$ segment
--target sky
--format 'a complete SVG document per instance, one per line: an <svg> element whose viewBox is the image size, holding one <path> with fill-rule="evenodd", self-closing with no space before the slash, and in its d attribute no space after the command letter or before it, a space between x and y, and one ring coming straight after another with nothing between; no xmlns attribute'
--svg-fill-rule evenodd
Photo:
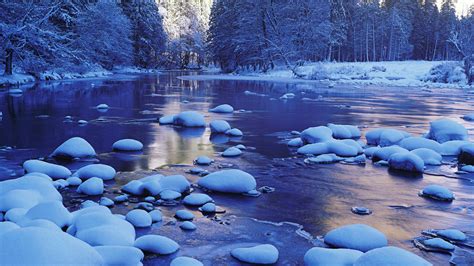
<svg viewBox="0 0 474 266"><path fill-rule="evenodd" d="M456 11L458 16L465 15L466 15L468 11L470 6L473 5L474 5L474 0L457 0L456 7ZM443 1L442 0L438 0L439 4Z"/></svg>

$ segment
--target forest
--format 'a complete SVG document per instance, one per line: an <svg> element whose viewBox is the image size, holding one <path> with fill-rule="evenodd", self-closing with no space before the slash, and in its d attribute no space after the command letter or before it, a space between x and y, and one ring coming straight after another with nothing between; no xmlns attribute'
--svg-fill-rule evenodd
<svg viewBox="0 0 474 266"><path fill-rule="evenodd" d="M195 68L215 64L227 72L243 69L266 71L279 64L293 68L306 62L325 61L351 62L366 61L423 60L461 60L474 54L474 7L465 16L457 16L453 0L444 0L438 5L435 0L249 0L199 0L185 1L167 0L161 1L147 0L99 1L81 0L47 0L43 1L0 1L0 57L5 58L4 69L5 74L11 74L14 68L21 72L35 74L49 70L60 72L78 72L97 69L112 69L119 66L134 66L142 68Z"/></svg>

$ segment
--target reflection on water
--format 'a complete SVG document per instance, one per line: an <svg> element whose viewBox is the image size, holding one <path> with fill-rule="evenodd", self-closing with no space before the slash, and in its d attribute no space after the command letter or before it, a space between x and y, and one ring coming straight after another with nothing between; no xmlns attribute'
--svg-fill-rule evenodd
<svg viewBox="0 0 474 266"><path fill-rule="evenodd" d="M140 172L161 168L166 165L190 164L197 155L207 155L217 159L217 164L206 168L214 172L220 163L230 163L256 176L259 186L267 185L276 188L275 192L257 198L212 194L213 198L232 215L276 222L285 221L301 224L312 235L321 235L338 226L350 223L366 223L383 231L390 238L390 244L404 247L435 262L447 262L446 256L422 253L413 247L410 241L424 229L454 227L474 232L474 187L471 181L426 174L421 178L388 171L385 167L373 166L370 162L365 166L343 165L304 165L280 139L293 130L302 130L311 126L337 123L359 125L364 131L378 127L400 127L414 134L422 134L428 129L430 121L440 117L449 117L463 123L472 136L474 125L461 120L460 116L472 111L473 101L468 93L457 90L440 90L427 91L411 88L345 87L329 88L315 84L241 81L185 81L177 78L183 72L167 72L160 75L118 76L108 79L96 79L66 82L42 83L26 88L21 97L10 97L7 92L0 92L0 111L4 113L0 126L0 146L12 146L14 151L0 151L0 180L20 171L20 164L27 159L47 156L63 141L73 136L80 136L88 140L99 154L100 161L113 166L120 171L129 178L138 178ZM216 242L225 249L235 244L235 235L252 236L252 231L247 231L249 222L233 217L236 227L215 229L223 236L212 236L212 226L194 234L209 234L197 242L203 249L194 251L192 241L176 227L159 227L151 230L161 234L169 234L183 245L179 255L195 255L209 262L216 262L207 254L209 249L220 256L228 256L227 250L216 249ZM206 120L223 119L244 132L244 137L240 139L229 138L224 135L211 135L208 129L188 129L158 125L156 117L193 109L204 113ZM434 202L417 196L419 190L431 183L444 185L456 193L456 200L450 204ZM145 147L142 153L118 153L111 150L113 142L123 138L139 139ZM239 159L219 158L218 153L234 143L242 143L250 148ZM251 112L237 112L232 115L209 113L207 109L223 103L232 104L236 110L244 109ZM306 244L294 244L299 248L281 259L286 262L302 257L307 248ZM373 215L357 216L349 210L354 206L364 206L373 210ZM183 174L189 167L158 169L168 174ZM296 99L282 101L277 99L285 92L296 92ZM94 107L104 102L111 107L105 112L100 112ZM269 95L266 97L245 95L244 90ZM253 224L257 241L268 239L258 234L258 226ZM176 208L171 207L163 211L171 217ZM80 118L90 122L81 127L76 123ZM197 224L205 227L208 221L198 219ZM73 122L63 122L66 115L72 116ZM185 174L188 179L195 182L198 177ZM76 170L82 164L74 164L67 166ZM124 214L126 209L117 209ZM228 262L228 257L220 261ZM393 208L400 205L406 208Z"/></svg>

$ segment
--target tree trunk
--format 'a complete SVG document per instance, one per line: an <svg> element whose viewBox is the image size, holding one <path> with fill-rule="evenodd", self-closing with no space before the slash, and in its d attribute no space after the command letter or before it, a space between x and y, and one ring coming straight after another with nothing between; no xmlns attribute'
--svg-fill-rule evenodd
<svg viewBox="0 0 474 266"><path fill-rule="evenodd" d="M12 75L13 73L13 50L11 49L6 49L5 69L5 75Z"/></svg>
<svg viewBox="0 0 474 266"><path fill-rule="evenodd" d="M468 79L468 84L473 84L474 82L474 72L472 72L472 71L474 67L474 54L471 55L464 58L464 66L466 75Z"/></svg>

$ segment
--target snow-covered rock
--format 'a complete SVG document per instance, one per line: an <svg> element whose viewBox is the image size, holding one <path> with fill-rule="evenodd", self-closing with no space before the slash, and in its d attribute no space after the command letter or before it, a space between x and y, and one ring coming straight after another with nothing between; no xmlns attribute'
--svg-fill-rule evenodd
<svg viewBox="0 0 474 266"><path fill-rule="evenodd" d="M173 175L169 176L161 176L159 180L160 185L163 190L172 190L181 193L188 191L190 188L190 184L188 180L182 175Z"/></svg>
<svg viewBox="0 0 474 266"><path fill-rule="evenodd" d="M129 193L133 195L142 195L144 192L143 182L142 182L138 180L132 180L123 186L121 188L122 191Z"/></svg>
<svg viewBox="0 0 474 266"><path fill-rule="evenodd" d="M206 125L205 120L203 115L197 112L193 111L185 111L175 116L174 123L174 124L185 127L205 127Z"/></svg>
<svg viewBox="0 0 474 266"><path fill-rule="evenodd" d="M275 246L268 244L264 244L262 245L258 245L253 247L245 248L237 248L232 250L231 253L232 256L240 261L247 263L258 264L275 264L278 260L279 254L278 250Z"/></svg>
<svg viewBox="0 0 474 266"><path fill-rule="evenodd" d="M442 156L438 153L431 149L423 148L420 148L413 150L410 152L415 154L423 160L425 165L441 165L442 161Z"/></svg>
<svg viewBox="0 0 474 266"><path fill-rule="evenodd" d="M37 204L42 200L42 196L39 192L35 190L21 189L14 189L0 195L0 211L7 211L14 208L20 208L29 209Z"/></svg>
<svg viewBox="0 0 474 266"><path fill-rule="evenodd" d="M200 211L206 213L212 213L216 212L217 207L216 206L214 203L210 202L205 204L199 208Z"/></svg>
<svg viewBox="0 0 474 266"><path fill-rule="evenodd" d="M473 165L474 165L474 144L469 144L465 145L460 148L460 152L458 156L458 161L460 164Z"/></svg>
<svg viewBox="0 0 474 266"><path fill-rule="evenodd" d="M229 129L230 131L231 127L229 123L227 121L223 120L214 120L209 124L211 132L212 133L225 134Z"/></svg>
<svg viewBox="0 0 474 266"><path fill-rule="evenodd" d="M96 109L107 109L110 107L106 104L100 104L96 106Z"/></svg>
<svg viewBox="0 0 474 266"><path fill-rule="evenodd" d="M113 150L122 151L140 151L143 149L143 145L140 141L133 139L122 139L117 141L112 145Z"/></svg>
<svg viewBox="0 0 474 266"><path fill-rule="evenodd" d="M445 229L437 231L437 234L442 237L450 240L459 241L465 241L467 238L465 234L459 230L455 229Z"/></svg>
<svg viewBox="0 0 474 266"><path fill-rule="evenodd" d="M335 154L331 154L325 154L319 155L315 157L310 157L304 160L307 163L326 164L339 162L340 161L344 159L340 157Z"/></svg>
<svg viewBox="0 0 474 266"><path fill-rule="evenodd" d="M407 152L409 151L396 145L395 145L393 146L392 146L380 148L374 151L374 152L372 155L372 160L373 162L377 162L381 160L386 161L388 161L390 157L394 154L399 153Z"/></svg>
<svg viewBox="0 0 474 266"><path fill-rule="evenodd" d="M450 156L456 156L460 154L461 152L461 147L465 145L469 144L471 143L467 141L463 141L456 140L452 141L448 141L441 144L441 150L442 148L441 155Z"/></svg>
<svg viewBox="0 0 474 266"><path fill-rule="evenodd" d="M201 193L194 193L190 194L183 199L183 203L187 205L196 206L201 206L209 202L212 202L213 200L209 195Z"/></svg>
<svg viewBox="0 0 474 266"><path fill-rule="evenodd" d="M163 236L155 235L145 235L136 239L134 246L144 251L154 253L154 254L165 255L171 254L175 252L179 249L179 245L174 241L169 238Z"/></svg>
<svg viewBox="0 0 474 266"><path fill-rule="evenodd" d="M100 195L103 194L104 188L103 180L99 178L95 177L92 177L83 182L77 189L77 192L92 196L96 195Z"/></svg>
<svg viewBox="0 0 474 266"><path fill-rule="evenodd" d="M151 226L152 222L152 219L149 213L144 210L139 209L136 209L129 211L126 216L126 220L136 227L147 227Z"/></svg>
<svg viewBox="0 0 474 266"><path fill-rule="evenodd" d="M329 149L327 143L321 142L322 143L318 143L308 144L301 147L297 150L297 153L307 155L318 155L325 154L329 153Z"/></svg>
<svg viewBox="0 0 474 266"><path fill-rule="evenodd" d="M114 168L110 166L103 164L92 164L83 167L76 171L73 175L78 177L82 179L87 179L92 177L96 177L101 179L104 180L111 180L115 178L116 172Z"/></svg>
<svg viewBox="0 0 474 266"><path fill-rule="evenodd" d="M300 147L304 145L302 139L298 137L299 138L294 138L289 141L288 141L287 145L291 147Z"/></svg>
<svg viewBox="0 0 474 266"><path fill-rule="evenodd" d="M183 257L178 257L172 260L170 266L203 266L204 264L197 260L193 258L187 257L185 257L181 256Z"/></svg>
<svg viewBox="0 0 474 266"><path fill-rule="evenodd" d="M114 201L106 197L102 197L99 202L99 204L103 206L110 207L114 206L115 202L114 204Z"/></svg>
<svg viewBox="0 0 474 266"><path fill-rule="evenodd" d="M364 266L387 265L399 265L422 266L429 266L433 264L420 257L410 252L400 248L396 247L388 246L374 249L362 255L354 264L354 266Z"/></svg>
<svg viewBox="0 0 474 266"><path fill-rule="evenodd" d="M52 201L50 202L39 203L30 209L26 213L23 218L28 220L43 219L48 220L54 223L59 227L62 228L71 224L72 218L72 214L63 206L62 202L58 201Z"/></svg>
<svg viewBox="0 0 474 266"><path fill-rule="evenodd" d="M430 149L436 152L440 153L442 150L441 144L433 140L421 137L408 137L399 142L399 146L406 149L410 151L413 150L417 149L422 148Z"/></svg>
<svg viewBox="0 0 474 266"><path fill-rule="evenodd" d="M346 266L353 265L356 260L364 253L360 251L356 250L348 249L332 249L328 248L314 247L307 251L304 256L304 262L305 266L323 266L327 265L340 266Z"/></svg>
<svg viewBox="0 0 474 266"><path fill-rule="evenodd" d="M474 113L470 113L468 114L467 114L463 116L462 115L462 119L466 120L467 121L474 121Z"/></svg>
<svg viewBox="0 0 474 266"><path fill-rule="evenodd" d="M141 265L141 261L142 261L144 257L144 253L139 249L134 247L122 246L98 246L94 248L101 256L103 258L105 265L125 265L136 266Z"/></svg>
<svg viewBox="0 0 474 266"><path fill-rule="evenodd" d="M351 139L346 139L344 140L335 140L326 142L328 149L329 153L333 153L339 156L346 157L351 157L356 156L361 153L363 152L363 150L359 143Z"/></svg>
<svg viewBox="0 0 474 266"><path fill-rule="evenodd" d="M209 112L220 113L232 113L234 112L234 108L231 105L227 104L223 104L218 106L217 106L211 109L209 109Z"/></svg>
<svg viewBox="0 0 474 266"><path fill-rule="evenodd" d="M193 223L189 221L184 221L179 227L183 230L192 231L197 229L196 225Z"/></svg>
<svg viewBox="0 0 474 266"><path fill-rule="evenodd" d="M78 239L73 237L66 233L38 227L26 227L7 232L7 233L0 235L0 243L11 243L3 246L0 250L0 264L5 265L103 265L104 262L100 254L89 245Z"/></svg>
<svg viewBox="0 0 474 266"><path fill-rule="evenodd" d="M433 248L441 249L449 251L455 249L455 246L452 244L440 238L431 238L433 239L428 239L423 241L423 244L426 246Z"/></svg>
<svg viewBox="0 0 474 266"><path fill-rule="evenodd" d="M0 222L0 237L4 234L13 230L21 228L20 227L20 226L13 222L7 221L3 222ZM1 259L0 261L1 263Z"/></svg>
<svg viewBox="0 0 474 266"><path fill-rule="evenodd" d="M174 124L175 118L177 116L173 115L165 115L167 116L163 116L159 118L159 124L162 125Z"/></svg>
<svg viewBox="0 0 474 266"><path fill-rule="evenodd" d="M214 191L232 193L244 193L256 189L256 182L255 178L251 175L243 171L235 169L231 169L227 170L223 170L212 173L203 177L198 181L198 185L207 189Z"/></svg>
<svg viewBox="0 0 474 266"><path fill-rule="evenodd" d="M242 153L243 152L239 149L234 147L229 147L231 148L227 148L222 154L223 157L236 157L241 155Z"/></svg>
<svg viewBox="0 0 474 266"><path fill-rule="evenodd" d="M175 212L175 217L180 220L193 220L195 216L194 215L194 214L189 211L185 210L179 210Z"/></svg>
<svg viewBox="0 0 474 266"><path fill-rule="evenodd" d="M176 191L170 190L169 189L161 191L159 195L162 200L174 200L179 198L183 195L182 194Z"/></svg>
<svg viewBox="0 0 474 266"><path fill-rule="evenodd" d="M213 161L213 160L206 156L200 156L198 157L194 160L194 162L195 164L200 165L210 165Z"/></svg>
<svg viewBox="0 0 474 266"><path fill-rule="evenodd" d="M421 192L420 194L423 196L446 201L450 201L454 200L454 194L448 189L442 186L433 184L435 185L429 185L424 188Z"/></svg>
<svg viewBox="0 0 474 266"><path fill-rule="evenodd" d="M60 158L69 159L80 158L95 157L96 153L94 149L87 141L82 138L78 137L74 137L67 140L54 150L51 156Z"/></svg>
<svg viewBox="0 0 474 266"><path fill-rule="evenodd" d="M331 129L327 127L323 126L318 126L320 127L311 127L307 129L306 129L302 132L301 133L300 137L305 144L310 144L329 141L329 140L333 140L333 136L332 138L333 133Z"/></svg>
<svg viewBox="0 0 474 266"><path fill-rule="evenodd" d="M324 238L324 242L329 245L339 248L345 248L358 250L364 252L366 252L372 249L383 247L387 245L387 239L383 233L374 228L364 224L352 224L350 225L346 225L332 230L326 234Z"/></svg>
<svg viewBox="0 0 474 266"><path fill-rule="evenodd" d="M367 157L371 158L375 152L376 151L381 148L377 146L378 147L369 147L364 149L364 153Z"/></svg>
<svg viewBox="0 0 474 266"><path fill-rule="evenodd" d="M40 196L36 202L32 199L33 203L37 203L51 201L62 201L62 196L55 188L50 181L35 174L30 174L19 178L9 180L1 181L0 184L0 197L7 195L7 193L13 190L27 190L36 191Z"/></svg>
<svg viewBox="0 0 474 266"><path fill-rule="evenodd" d="M56 231L61 232L62 232L62 229L57 226L58 225L49 220L43 219L36 219L32 220L24 219L18 222L18 224L22 227L39 227Z"/></svg>
<svg viewBox="0 0 474 266"><path fill-rule="evenodd" d="M442 143L453 140L467 140L468 134L466 128L460 124L450 119L443 118L434 121L430 123L430 130L427 137L436 141Z"/></svg>
<svg viewBox="0 0 474 266"><path fill-rule="evenodd" d="M25 214L28 212L28 209L22 208L12 208L5 213L4 218L5 221L10 221L16 223L17 223L24 219Z"/></svg>
<svg viewBox="0 0 474 266"><path fill-rule="evenodd" d="M160 210L154 210L150 212L149 213L149 214L151 218L153 223L162 221L163 217L162 219L162 214Z"/></svg>
<svg viewBox="0 0 474 266"><path fill-rule="evenodd" d="M32 173L34 172L43 173L49 176L54 179L65 179L69 177L72 173L69 169L63 166L50 163L38 160L28 160L23 163L23 167L27 173Z"/></svg>
<svg viewBox="0 0 474 266"><path fill-rule="evenodd" d="M67 177L66 182L67 182L69 186L79 186L82 182L82 181L79 177L73 176L68 178Z"/></svg>
<svg viewBox="0 0 474 266"><path fill-rule="evenodd" d="M240 130L236 128L232 128L232 129L226 131L225 134L232 137L241 137L243 136L243 132Z"/></svg>
<svg viewBox="0 0 474 266"><path fill-rule="evenodd" d="M361 133L358 127L351 125L343 125L328 123L327 127L331 129L333 133L333 137L337 139L357 139L361 137Z"/></svg>
<svg viewBox="0 0 474 266"><path fill-rule="evenodd" d="M69 184L66 180L62 179L59 179L52 182L53 186L57 189L62 189L66 188Z"/></svg>
<svg viewBox="0 0 474 266"><path fill-rule="evenodd" d="M382 147L390 146L398 144L401 140L410 136L410 134L404 131L395 129L387 128L379 128L367 132L366 134L367 144L370 145L379 145Z"/></svg>
<svg viewBox="0 0 474 266"><path fill-rule="evenodd" d="M391 155L388 161L389 167L392 169L412 172L416 172L420 173L424 171L424 161L419 156L414 153L406 152L399 152L401 153L396 153Z"/></svg>

